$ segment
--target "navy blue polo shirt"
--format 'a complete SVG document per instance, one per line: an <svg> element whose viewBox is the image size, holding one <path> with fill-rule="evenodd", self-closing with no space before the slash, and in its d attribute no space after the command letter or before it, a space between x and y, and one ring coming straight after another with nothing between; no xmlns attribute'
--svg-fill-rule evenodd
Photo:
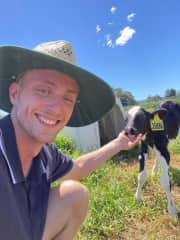
<svg viewBox="0 0 180 240"><path fill-rule="evenodd" d="M41 151L33 160L31 168L27 177L24 177L18 152L16 141L15 133L11 119L9 115L0 120L0 239L5 240L10 240L14 239L21 240L41 240L45 222L48 202L48 198L50 190L50 184L67 173L73 167L73 161L69 158L60 153L54 144L46 144Z"/></svg>

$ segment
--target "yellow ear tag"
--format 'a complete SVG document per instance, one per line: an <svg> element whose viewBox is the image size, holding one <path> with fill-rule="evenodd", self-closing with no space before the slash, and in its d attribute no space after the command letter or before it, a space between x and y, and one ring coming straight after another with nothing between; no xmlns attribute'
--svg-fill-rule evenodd
<svg viewBox="0 0 180 240"><path fill-rule="evenodd" d="M160 119L158 114L155 114L153 119L150 120L150 126L152 131L163 131L164 129L164 123L162 119Z"/></svg>

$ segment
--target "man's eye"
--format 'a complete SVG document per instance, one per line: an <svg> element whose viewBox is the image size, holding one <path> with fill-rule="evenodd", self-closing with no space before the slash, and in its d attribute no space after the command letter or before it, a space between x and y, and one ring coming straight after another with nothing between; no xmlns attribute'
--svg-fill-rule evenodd
<svg viewBox="0 0 180 240"><path fill-rule="evenodd" d="M39 88L35 90L40 94L44 96L48 96L49 92L50 92L49 89L43 88Z"/></svg>
<svg viewBox="0 0 180 240"><path fill-rule="evenodd" d="M65 96L64 99L65 101L71 104L73 104L73 99L71 97L67 96Z"/></svg>

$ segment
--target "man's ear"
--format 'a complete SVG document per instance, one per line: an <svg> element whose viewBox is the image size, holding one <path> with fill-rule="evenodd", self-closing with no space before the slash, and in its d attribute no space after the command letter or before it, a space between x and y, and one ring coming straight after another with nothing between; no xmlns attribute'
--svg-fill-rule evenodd
<svg viewBox="0 0 180 240"><path fill-rule="evenodd" d="M11 104L14 105L14 104L16 100L18 95L19 87L18 83L14 82L12 83L11 84L9 88L9 96Z"/></svg>
<svg viewBox="0 0 180 240"><path fill-rule="evenodd" d="M162 108L158 109L152 112L151 115L152 117L157 114L158 114L161 119L163 119L167 114L167 110L165 108Z"/></svg>

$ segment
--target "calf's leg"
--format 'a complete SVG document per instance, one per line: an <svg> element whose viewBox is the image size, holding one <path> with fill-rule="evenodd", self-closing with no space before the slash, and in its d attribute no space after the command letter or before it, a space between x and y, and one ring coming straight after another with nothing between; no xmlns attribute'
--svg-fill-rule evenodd
<svg viewBox="0 0 180 240"><path fill-rule="evenodd" d="M167 149L168 148L158 148L158 146L156 146L156 153L160 162L162 170L162 173L160 181L162 186L165 191L167 196L168 206L168 210L169 214L173 215L173 216L177 217L177 211L175 206L173 202L171 191L171 189L169 177L168 173L170 157L169 153Z"/></svg>
<svg viewBox="0 0 180 240"><path fill-rule="evenodd" d="M145 165L146 161L146 160L148 156L147 151L147 146L143 144L142 143L141 149L142 147L142 150L139 156L140 168L138 176L138 184L135 196L138 199L136 200L140 200L142 197L142 188L147 178L146 163Z"/></svg>
<svg viewBox="0 0 180 240"><path fill-rule="evenodd" d="M158 158L160 156L158 155L157 154L155 150L155 158L154 163L152 168L152 172L151 175L154 176L158 171L160 166L160 162Z"/></svg>

